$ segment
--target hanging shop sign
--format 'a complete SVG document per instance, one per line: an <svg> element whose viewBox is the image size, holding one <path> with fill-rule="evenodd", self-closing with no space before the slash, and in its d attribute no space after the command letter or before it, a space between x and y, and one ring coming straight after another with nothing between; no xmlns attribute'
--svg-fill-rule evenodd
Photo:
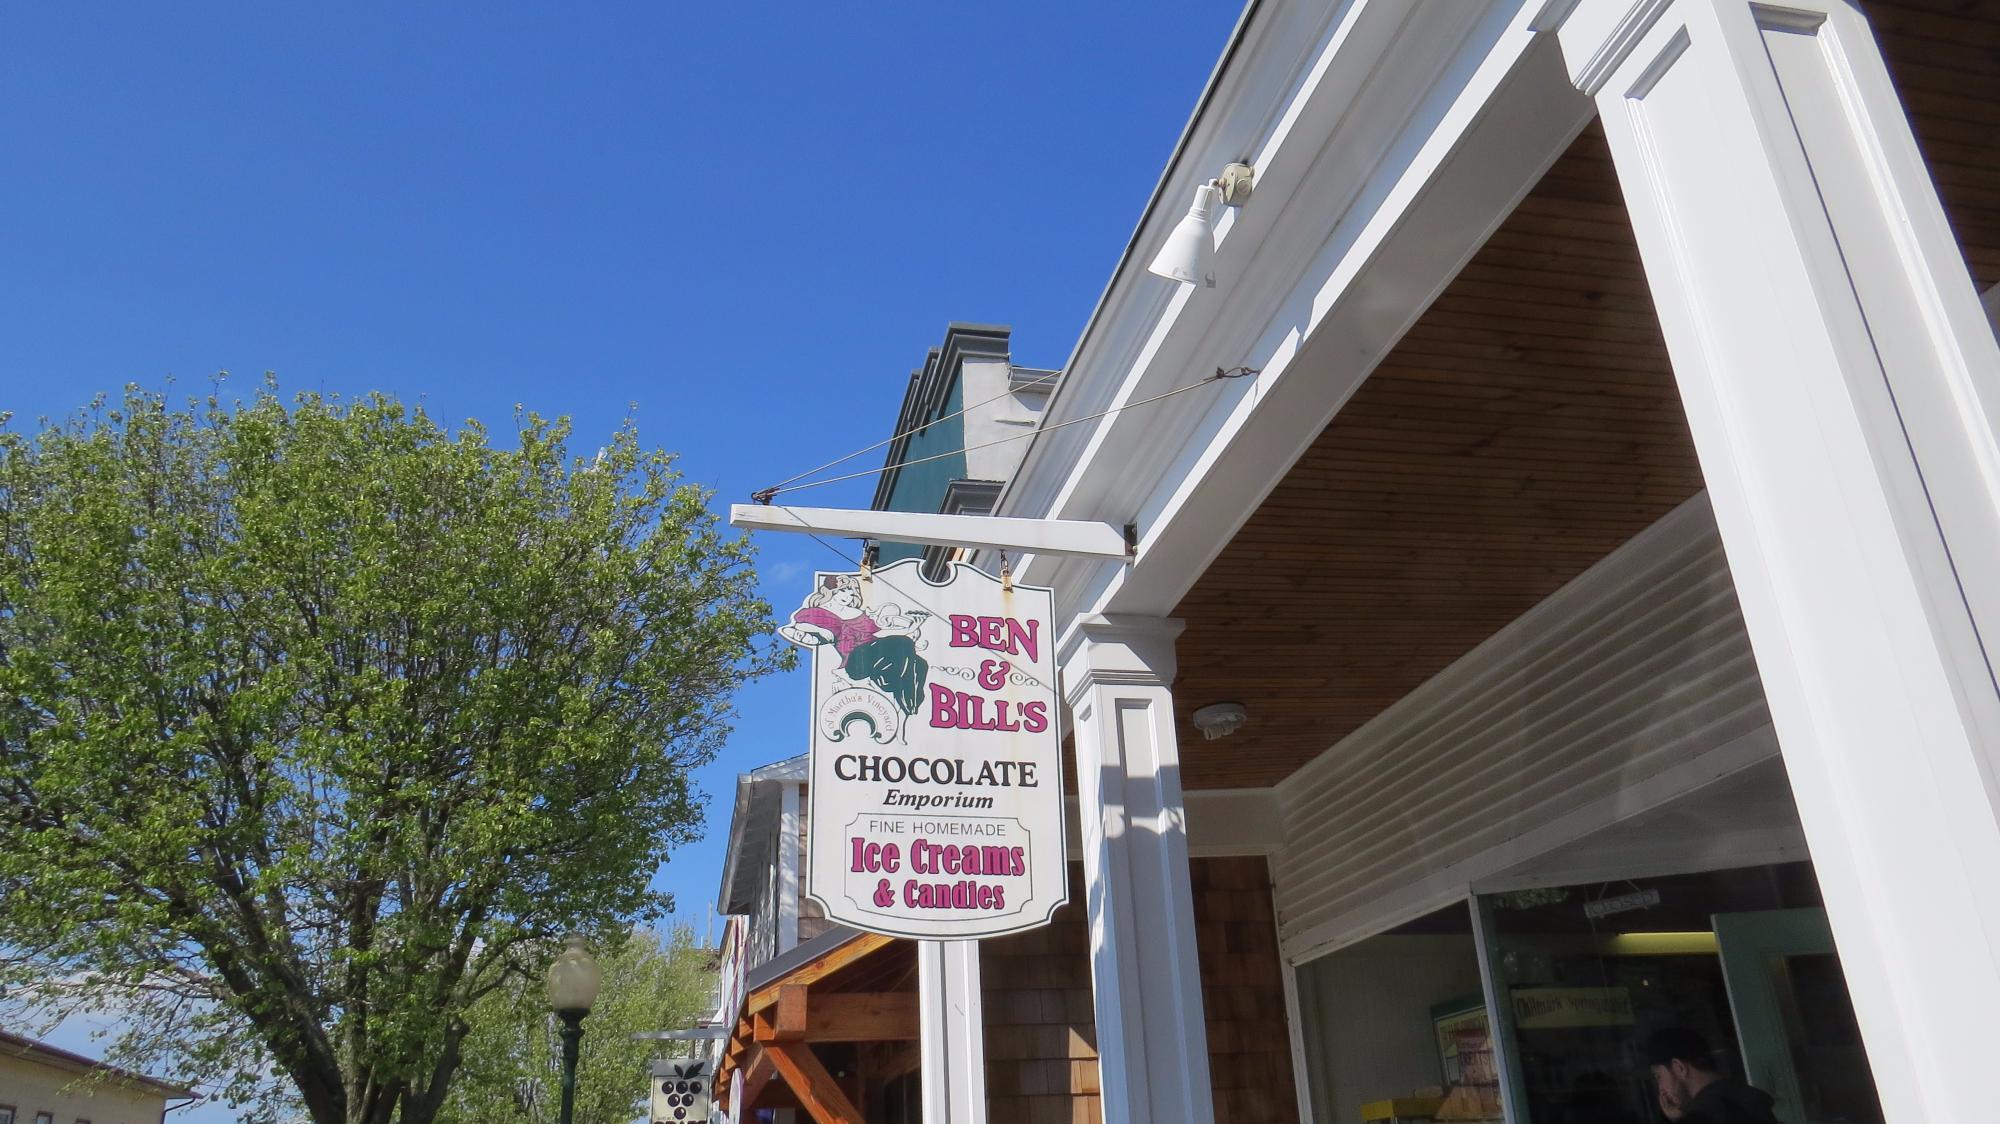
<svg viewBox="0 0 2000 1124"><path fill-rule="evenodd" d="M708 1124L711 1118L712 1077L704 1060L655 1059L651 1064L649 1082L650 1124Z"/></svg>
<svg viewBox="0 0 2000 1124"><path fill-rule="evenodd" d="M812 654L812 690L807 891L832 920L861 930L920 939L969 939L1013 932L1044 925L1066 898L1065 838L1051 589L1010 584L965 563L951 563L947 581L936 585L921 576L921 560L909 559L869 572L817 573L813 590L780 633Z"/></svg>

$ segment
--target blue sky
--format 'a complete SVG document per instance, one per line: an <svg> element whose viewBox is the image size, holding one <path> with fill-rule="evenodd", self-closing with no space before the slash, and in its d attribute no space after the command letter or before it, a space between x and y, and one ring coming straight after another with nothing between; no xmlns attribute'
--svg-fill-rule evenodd
<svg viewBox="0 0 2000 1124"><path fill-rule="evenodd" d="M594 443L633 408L646 442L682 452L685 472L729 500L888 434L907 375L953 319L1012 324L1017 363L1061 365L1110 273L1238 12L1232 3L1013 4L108 6L16 5L0 31L0 404L22 429L129 381L197 390L222 369L247 391L267 369L289 389L394 393L443 417L506 424L516 404L576 418L579 446ZM806 682L800 674L748 689L729 749L701 778L712 798L709 839L680 851L657 879L698 925L714 893L734 773L802 750ZM795 605L810 570L837 561L811 540L769 536L761 545L767 597ZM816 503L866 506L865 480L815 494ZM176 1116L205 1124L233 1118L218 1106ZM72 1027L63 1044L90 1048Z"/></svg>

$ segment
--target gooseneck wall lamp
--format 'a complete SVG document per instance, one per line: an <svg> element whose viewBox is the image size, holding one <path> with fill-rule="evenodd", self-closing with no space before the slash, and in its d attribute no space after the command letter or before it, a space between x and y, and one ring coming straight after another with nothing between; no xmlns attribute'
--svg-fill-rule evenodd
<svg viewBox="0 0 2000 1124"><path fill-rule="evenodd" d="M1172 231L1149 267L1149 272L1181 283L1214 287L1213 265L1214 255L1213 226L1221 206L1242 206L1251 196L1255 171L1247 164L1233 163L1227 166L1220 177L1198 187L1189 210Z"/></svg>
<svg viewBox="0 0 2000 1124"><path fill-rule="evenodd" d="M588 951L585 940L581 935L572 934L565 939L565 947L550 967L547 978L550 1005L561 1021L562 1064L560 1124L572 1124L579 1045L583 1032L581 1025L598 996L602 981L601 970Z"/></svg>

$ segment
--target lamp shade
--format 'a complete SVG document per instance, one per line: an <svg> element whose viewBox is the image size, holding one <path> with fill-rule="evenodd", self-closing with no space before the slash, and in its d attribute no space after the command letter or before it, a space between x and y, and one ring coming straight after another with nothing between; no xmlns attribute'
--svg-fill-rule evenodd
<svg viewBox="0 0 2000 1124"><path fill-rule="evenodd" d="M601 987L602 977L600 968L591 956L582 935L572 934L565 939L565 947L550 967L547 978L551 1009L559 1011L571 1010L586 1011L592 1007Z"/></svg>
<svg viewBox="0 0 2000 1124"><path fill-rule="evenodd" d="M1218 193L1212 185L1205 184L1197 189L1191 208L1170 234L1149 268L1151 273L1184 283L1210 287L1214 285L1213 269L1214 249L1211 228Z"/></svg>

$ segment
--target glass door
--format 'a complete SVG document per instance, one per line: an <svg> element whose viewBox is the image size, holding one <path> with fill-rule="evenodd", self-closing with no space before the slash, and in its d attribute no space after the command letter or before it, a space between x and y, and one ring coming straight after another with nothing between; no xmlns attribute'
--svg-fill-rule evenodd
<svg viewBox="0 0 2000 1124"><path fill-rule="evenodd" d="M1825 912L1817 907L1713 914L1712 921L1747 1081L1773 1094L1779 1119L1811 1124L1881 1124L1883 1117Z"/></svg>
<svg viewBox="0 0 2000 1124"><path fill-rule="evenodd" d="M1654 1036L1680 1032L1701 1043L1718 1078L1746 1083L1771 1095L1783 1124L1884 1124L1857 1024L1809 864L1787 863L1562 886L1532 887L1482 894L1477 899L1481 959L1509 1124L1658 1124L1658 1091L1648 1061Z"/></svg>

